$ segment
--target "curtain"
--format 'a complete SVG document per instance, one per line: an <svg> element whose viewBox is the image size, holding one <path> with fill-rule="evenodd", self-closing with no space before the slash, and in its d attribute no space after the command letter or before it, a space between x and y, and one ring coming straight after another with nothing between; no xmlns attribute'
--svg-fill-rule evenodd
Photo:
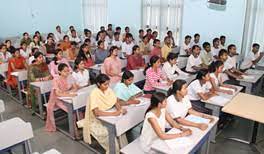
<svg viewBox="0 0 264 154"><path fill-rule="evenodd" d="M100 27L100 26L104 26L107 25L107 0L82 0L82 6L83 20L84 28L87 28L95 32L99 31Z"/></svg>
<svg viewBox="0 0 264 154"><path fill-rule="evenodd" d="M263 51L264 33L264 27L263 29L264 23L264 1L262 0L253 0L251 1L247 0L246 12L245 17L245 23L243 35L242 48L242 57L245 57L251 51L251 47L253 43L259 43L261 48L260 47L260 51Z"/></svg>
<svg viewBox="0 0 264 154"><path fill-rule="evenodd" d="M159 32L159 38L162 39L165 37L168 30L171 30L175 39L175 43L179 45L180 34L180 30L182 25L183 2L183 0L143 0L143 20L142 22L145 29L150 28Z"/></svg>

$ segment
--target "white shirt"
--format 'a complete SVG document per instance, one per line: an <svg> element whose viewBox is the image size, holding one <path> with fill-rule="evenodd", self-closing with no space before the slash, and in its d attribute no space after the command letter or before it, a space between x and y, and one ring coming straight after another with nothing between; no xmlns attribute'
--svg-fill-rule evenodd
<svg viewBox="0 0 264 154"><path fill-rule="evenodd" d="M196 58L192 55L191 54L188 58L187 64L186 67L186 71L191 72L195 72L197 71L192 68L194 66L195 66L199 67L200 63L201 65L202 63L200 56L196 57Z"/></svg>
<svg viewBox="0 0 264 154"><path fill-rule="evenodd" d="M216 73L210 73L210 77L213 78L216 86L220 86L221 79L221 75L219 74L217 78L215 74Z"/></svg>
<svg viewBox="0 0 264 154"><path fill-rule="evenodd" d="M11 56L10 52L6 51L6 55L4 55L1 51L0 54L0 61L5 62L3 63L8 62L9 59L12 58L12 54Z"/></svg>
<svg viewBox="0 0 264 154"><path fill-rule="evenodd" d="M221 50L220 46L219 48L216 48L212 46L211 49L212 56L217 56L217 58L220 50Z"/></svg>
<svg viewBox="0 0 264 154"><path fill-rule="evenodd" d="M210 82L204 83L206 84L201 85L199 80L197 79L195 80L189 84L188 89L188 96L190 99L191 100L201 100L201 99L198 94L199 93L205 93L210 91L208 90L210 90L212 86L211 86Z"/></svg>
<svg viewBox="0 0 264 154"><path fill-rule="evenodd" d="M129 44L128 44L125 42L123 42L122 45L122 52L128 54L126 55L131 55L132 53L132 49L134 45L134 43L132 42Z"/></svg>
<svg viewBox="0 0 264 154"><path fill-rule="evenodd" d="M27 59L29 56L29 55L31 52L29 48L27 48L25 52L23 49L20 49L20 55L23 57Z"/></svg>
<svg viewBox="0 0 264 154"><path fill-rule="evenodd" d="M241 64L240 68L243 69L247 69L253 66L253 62L251 61L255 61L260 55L260 52L257 52L255 55L252 51L248 53L247 56L246 56Z"/></svg>
<svg viewBox="0 0 264 154"><path fill-rule="evenodd" d="M145 119L143 125L142 131L140 137L140 142L141 146L144 151L145 152L149 152L151 148L152 143L157 139L159 138L151 125L148 120L150 118L155 118L158 123L162 131L165 132L166 121L165 117L166 111L166 109L162 109L161 112L160 117L157 117L154 113L150 111L146 114Z"/></svg>
<svg viewBox="0 0 264 154"><path fill-rule="evenodd" d="M171 65L168 61L166 62L165 62L162 68L162 71L165 76L171 80L173 80L179 75L176 73L175 75L175 71L176 72L178 72L180 76L181 75L187 75L189 74L182 71L178 68L176 64L172 66Z"/></svg>
<svg viewBox="0 0 264 154"><path fill-rule="evenodd" d="M65 33L63 32L60 33L57 31L54 32L55 42L57 42L62 41L64 36L65 36Z"/></svg>
<svg viewBox="0 0 264 154"><path fill-rule="evenodd" d="M190 44L191 49L194 45L198 45L200 48L201 46L200 42L195 43L193 40Z"/></svg>
<svg viewBox="0 0 264 154"><path fill-rule="evenodd" d="M81 39L77 36L75 37L69 36L69 40L73 42L80 43L81 41Z"/></svg>
<svg viewBox="0 0 264 154"><path fill-rule="evenodd" d="M29 65L31 65L33 60L35 60L34 56L30 56L28 62Z"/></svg>
<svg viewBox="0 0 264 154"><path fill-rule="evenodd" d="M182 118L186 117L187 113L188 115L188 110L192 108L191 102L190 101L188 97L189 96L186 96L183 98L181 102L178 102L175 97L176 96L172 95L167 98L167 104L166 108L168 113L170 114L173 119L178 118Z"/></svg>
<svg viewBox="0 0 264 154"><path fill-rule="evenodd" d="M236 56L230 57L229 55L227 59L224 63L224 67L227 69L237 68L236 67Z"/></svg>
<svg viewBox="0 0 264 154"><path fill-rule="evenodd" d="M82 87L88 85L89 81L89 71L85 69L82 74L80 71L76 72L73 72L72 75L74 79L75 79L77 84Z"/></svg>
<svg viewBox="0 0 264 154"><path fill-rule="evenodd" d="M135 40L135 44L139 45L142 41L143 43L143 41L138 35ZM152 43L151 46L153 45Z"/></svg>
<svg viewBox="0 0 264 154"><path fill-rule="evenodd" d="M191 44L190 42L187 46L184 41L180 50L180 55L187 55L186 50L187 50L192 47L190 46Z"/></svg>
<svg viewBox="0 0 264 154"><path fill-rule="evenodd" d="M121 48L122 44L122 41L118 40L119 41L113 40L112 43L113 46L118 46L116 47Z"/></svg>

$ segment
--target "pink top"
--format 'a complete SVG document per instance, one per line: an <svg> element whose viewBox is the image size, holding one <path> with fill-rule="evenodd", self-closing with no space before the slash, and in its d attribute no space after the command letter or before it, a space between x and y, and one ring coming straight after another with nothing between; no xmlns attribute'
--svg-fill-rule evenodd
<svg viewBox="0 0 264 154"><path fill-rule="evenodd" d="M54 78L59 76L58 70L58 66L60 63L64 63L67 64L70 70L71 73L72 71L72 69L67 59L65 58L64 58L59 61L57 61L58 65L55 64L55 61L52 61L49 65L50 72L51 74Z"/></svg>
<svg viewBox="0 0 264 154"><path fill-rule="evenodd" d="M151 67L147 69L146 74L146 78L144 88L145 91L151 91L156 89L153 87L158 86L166 86L166 83L163 83L161 82L164 78L162 74L162 72L160 68L157 69L157 73L156 71L153 71L155 70Z"/></svg>
<svg viewBox="0 0 264 154"><path fill-rule="evenodd" d="M151 51L150 55L153 56L155 55L161 57L161 48L154 47Z"/></svg>
<svg viewBox="0 0 264 154"><path fill-rule="evenodd" d="M103 73L109 76L110 78L110 82L112 83L116 83L120 81L121 79L121 77L120 76L110 76L109 74L110 72L114 74L118 74L119 75L121 72L122 66L121 61L118 57L114 58L110 57L107 57L104 61L103 65L102 66L102 70L101 68L102 73Z"/></svg>
<svg viewBox="0 0 264 154"><path fill-rule="evenodd" d="M50 97L49 102L51 101L55 101L57 98L55 91L56 90L58 90L64 92L69 91L72 87L75 81L73 77L70 75L65 79L64 79L59 76L55 77L52 81L52 88Z"/></svg>

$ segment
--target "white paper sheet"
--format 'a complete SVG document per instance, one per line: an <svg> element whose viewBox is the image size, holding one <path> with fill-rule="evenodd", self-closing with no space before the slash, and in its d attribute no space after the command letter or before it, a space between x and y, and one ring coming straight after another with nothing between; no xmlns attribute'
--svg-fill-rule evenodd
<svg viewBox="0 0 264 154"><path fill-rule="evenodd" d="M234 95L235 91L235 90L231 88L224 87L220 87L220 89L225 90L233 91L232 92Z"/></svg>
<svg viewBox="0 0 264 154"><path fill-rule="evenodd" d="M224 105L230 101L230 99L220 96L213 96L215 97L211 97L208 101L216 105L224 106Z"/></svg>
<svg viewBox="0 0 264 154"><path fill-rule="evenodd" d="M186 148L184 147L192 146L194 144L191 139L190 139L186 137L181 137L177 138L168 140L165 140L165 142L168 146L169 148L173 150L181 148ZM181 132L180 130L173 128L167 133L170 134L176 134Z"/></svg>
<svg viewBox="0 0 264 154"><path fill-rule="evenodd" d="M192 122L197 123L204 123L208 124L211 122L209 121L211 120L207 119L193 115L188 115L185 119Z"/></svg>

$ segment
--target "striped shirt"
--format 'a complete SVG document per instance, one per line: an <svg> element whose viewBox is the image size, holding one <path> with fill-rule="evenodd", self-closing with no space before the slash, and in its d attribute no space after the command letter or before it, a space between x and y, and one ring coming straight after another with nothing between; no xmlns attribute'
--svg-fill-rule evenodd
<svg viewBox="0 0 264 154"><path fill-rule="evenodd" d="M161 82L164 78L162 74L162 72L160 68L157 69L157 73L151 66L148 70L147 68L146 75L146 79L144 87L145 92L146 91L151 91L156 89L153 87L158 86L164 86L167 84L162 82Z"/></svg>

